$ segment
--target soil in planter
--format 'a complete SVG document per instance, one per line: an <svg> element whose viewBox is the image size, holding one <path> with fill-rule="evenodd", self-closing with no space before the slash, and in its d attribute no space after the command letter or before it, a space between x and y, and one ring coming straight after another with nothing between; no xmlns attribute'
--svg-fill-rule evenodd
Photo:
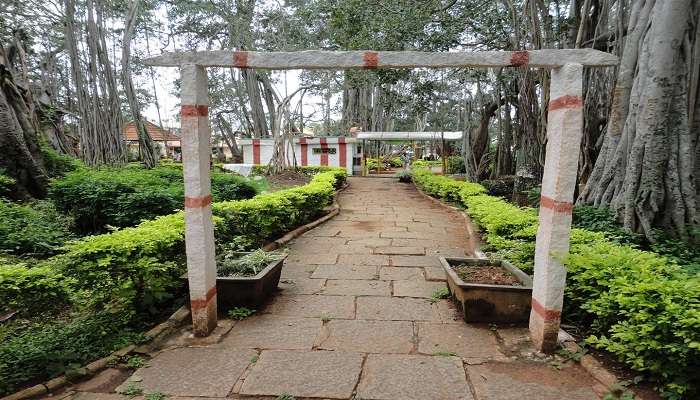
<svg viewBox="0 0 700 400"><path fill-rule="evenodd" d="M513 286L522 286L522 283L508 271L500 266L492 265L476 265L460 264L453 267L453 268L461 279L468 283Z"/></svg>

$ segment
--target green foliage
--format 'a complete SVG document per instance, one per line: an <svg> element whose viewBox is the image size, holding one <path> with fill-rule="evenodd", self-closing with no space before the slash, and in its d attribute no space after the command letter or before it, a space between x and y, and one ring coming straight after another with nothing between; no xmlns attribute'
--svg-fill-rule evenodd
<svg viewBox="0 0 700 400"><path fill-rule="evenodd" d="M292 395L285 393L284 393L280 395L275 399L278 400L295 400L295 396L294 398Z"/></svg>
<svg viewBox="0 0 700 400"><path fill-rule="evenodd" d="M0 197L6 196L11 193L16 182L17 181L13 178L4 174L4 170L0 169Z"/></svg>
<svg viewBox="0 0 700 400"><path fill-rule="evenodd" d="M127 384L119 393L131 398L142 395L143 394L143 390L139 383L134 381L131 381L127 383Z"/></svg>
<svg viewBox="0 0 700 400"><path fill-rule="evenodd" d="M440 160L416 160L411 163L412 167L417 168L439 167L443 166L442 165L442 161Z"/></svg>
<svg viewBox="0 0 700 400"><path fill-rule="evenodd" d="M640 235L628 232L621 228L617 222L614 212L607 208L584 205L574 207L572 225L578 228L586 229L595 232L604 232L609 239L616 241L622 244L639 244L642 239Z"/></svg>
<svg viewBox="0 0 700 400"><path fill-rule="evenodd" d="M184 271L182 259L184 251L184 214L180 212L141 223L138 227L127 228L106 234L87 237L79 241L71 243L65 247L66 253L53 258L48 262L68 277L74 278L76 290L89 293L89 300L92 304L142 312L157 312L157 305L172 297L173 291L181 285L179 277Z"/></svg>
<svg viewBox="0 0 700 400"><path fill-rule="evenodd" d="M227 314L229 318L233 319L234 320L242 320L252 315L257 311L253 309L249 309L245 307L234 307L233 309L229 310Z"/></svg>
<svg viewBox="0 0 700 400"><path fill-rule="evenodd" d="M447 159L447 163L448 173L453 174L458 174L466 172L466 168L463 156L458 156L449 156Z"/></svg>
<svg viewBox="0 0 700 400"><path fill-rule="evenodd" d="M408 183L412 182L412 173L409 171L403 170L401 171L400 171L394 175L399 181L404 183Z"/></svg>
<svg viewBox="0 0 700 400"><path fill-rule="evenodd" d="M30 255L38 257L43 257L56 253L63 244L74 237L71 232L72 219L59 214L50 202L40 201L23 204L13 203L0 198L0 252L21 255Z"/></svg>
<svg viewBox="0 0 700 400"><path fill-rule="evenodd" d="M182 172L180 166L168 165L149 170L143 168L139 165L130 165L125 168L82 169L74 171L51 183L49 194L59 209L74 216L80 233L90 233L104 231L107 226L124 227L133 226L144 220L171 213L183 207L184 195ZM250 198L255 195L257 189L245 178L225 173L212 173L212 193L214 201L223 201Z"/></svg>
<svg viewBox="0 0 700 400"><path fill-rule="evenodd" d="M54 377L81 366L82 364L95 358L104 356L131 343L139 343L144 339L142 334L134 332L127 324L128 316L121 314L112 314L105 311L88 316L80 317L68 322L61 321L43 324L21 332L7 332L0 339L0 394L7 394L17 389L21 383L31 380L41 380Z"/></svg>
<svg viewBox="0 0 700 400"><path fill-rule="evenodd" d="M0 265L0 314L9 310L19 311L23 317L49 312L65 306L70 302L69 283L64 276L48 267L42 267L28 268L26 264Z"/></svg>
<svg viewBox="0 0 700 400"><path fill-rule="evenodd" d="M256 250L252 252L243 255L235 249L226 249L218 263L218 276L248 277L255 276L272 262L277 261L285 257L285 253L277 251L267 252L261 249Z"/></svg>
<svg viewBox="0 0 700 400"><path fill-rule="evenodd" d="M135 355L131 356L128 356L125 364L127 368L132 369L138 369L144 366L145 365L145 361L142 357Z"/></svg>
<svg viewBox="0 0 700 400"><path fill-rule="evenodd" d="M432 303L434 303L440 300L440 299L444 299L448 298L450 293L448 289L446 288L439 288L434 291L431 295L431 297L429 301Z"/></svg>
<svg viewBox="0 0 700 400"><path fill-rule="evenodd" d="M558 255L567 267L566 307L565 315L589 327L593 335L588 339L588 343L614 354L633 369L645 373L661 386L663 395L668 398L696 398L699 389L696 377L700 375L700 275L688 273L674 261L655 253L620 244L628 240L634 242L634 236L621 232L608 211L578 207L574 218L576 225L589 229L571 229L570 253ZM485 232L489 250L493 250L525 271L532 271L538 220L535 209L517 207L499 198L487 195L466 193L459 199L467 211ZM418 171L413 181L429 194L447 199L454 198L454 187L457 181L449 182L445 178ZM673 248L673 244L664 243L665 248ZM693 256L674 249L672 252Z"/></svg>
<svg viewBox="0 0 700 400"><path fill-rule="evenodd" d="M345 170L323 172L316 175L309 184L272 193L262 194L248 200L214 203L213 208L214 215L221 217L222 222L217 232L221 238L245 237L257 245L261 245L267 240L278 237L296 227L308 222L319 215L325 206L331 203L333 194L338 181L337 177L344 179L346 175Z"/></svg>
<svg viewBox="0 0 700 400"><path fill-rule="evenodd" d="M41 150L45 166L48 176L54 178L63 176L70 172L83 168L84 166L80 160L66 155L61 155L47 144L41 144Z"/></svg>
<svg viewBox="0 0 700 400"><path fill-rule="evenodd" d="M455 180L444 176L432 174L430 171L422 169L413 169L413 180L425 193L434 197L442 198L449 202L459 202L464 198L485 192L485 189L480 185L474 183Z"/></svg>
<svg viewBox="0 0 700 400"><path fill-rule="evenodd" d="M499 177L498 179L488 180L484 180L480 182L486 189L488 194L493 196L504 197L508 199L512 197L514 188L514 176L508 176L506 177Z"/></svg>
<svg viewBox="0 0 700 400"><path fill-rule="evenodd" d="M163 400L167 399L168 396L160 392L155 392L151 393L148 393L144 395L144 400Z"/></svg>

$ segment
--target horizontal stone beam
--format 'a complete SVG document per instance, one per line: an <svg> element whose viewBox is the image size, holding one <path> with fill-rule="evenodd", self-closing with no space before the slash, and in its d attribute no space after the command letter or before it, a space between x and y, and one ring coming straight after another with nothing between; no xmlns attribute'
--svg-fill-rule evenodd
<svg viewBox="0 0 700 400"><path fill-rule="evenodd" d="M388 68L445 68L526 66L536 68L556 68L571 63L591 67L616 66L619 58L611 54L592 49L547 49L545 50L513 51L457 52L380 51L320 51L314 50L291 52L264 52L223 50L192 52L172 52L146 59L143 63L153 66L175 67L185 65L197 65L207 67L231 67L281 70L296 69L365 69Z"/></svg>

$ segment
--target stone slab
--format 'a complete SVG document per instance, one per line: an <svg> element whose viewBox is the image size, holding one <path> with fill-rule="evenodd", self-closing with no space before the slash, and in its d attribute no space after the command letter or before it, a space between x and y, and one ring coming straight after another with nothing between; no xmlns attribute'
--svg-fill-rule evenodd
<svg viewBox="0 0 700 400"><path fill-rule="evenodd" d="M425 267L425 276L426 280L433 281L446 281L447 277L446 273L442 267Z"/></svg>
<svg viewBox="0 0 700 400"><path fill-rule="evenodd" d="M423 280L424 279L423 274L423 270L420 268L398 267L381 267L379 273L379 279L382 280L408 280L406 279Z"/></svg>
<svg viewBox="0 0 700 400"><path fill-rule="evenodd" d="M317 267L311 277L315 279L319 279L323 278L328 279L351 279L370 280L378 278L378 266L347 265L337 265L322 265Z"/></svg>
<svg viewBox="0 0 700 400"><path fill-rule="evenodd" d="M370 254L341 254L339 256L337 264L342 265L353 265L372 266L376 266L389 265L390 258L386 255Z"/></svg>
<svg viewBox="0 0 700 400"><path fill-rule="evenodd" d="M280 294L284 295L307 294L316 294L320 292L325 283L325 279L296 278L292 277L290 278L284 277L277 286L280 291Z"/></svg>
<svg viewBox="0 0 700 400"><path fill-rule="evenodd" d="M289 255L288 259L290 264L310 265L331 264L335 264L338 258L338 254L328 251L320 253L314 252L305 252L302 250Z"/></svg>
<svg viewBox="0 0 700 400"><path fill-rule="evenodd" d="M248 349L186 347L169 350L160 353L148 362L148 366L137 370L131 378L116 390L121 391L131 380L140 379L138 383L145 393L159 392L167 395L176 396L226 397L252 360L257 354L256 350Z"/></svg>
<svg viewBox="0 0 700 400"><path fill-rule="evenodd" d="M278 315L264 314L249 317L237 323L220 345L224 347L243 347L261 349L289 349L311 350L319 334L322 323L319 318L305 318L289 317Z"/></svg>
<svg viewBox="0 0 700 400"><path fill-rule="evenodd" d="M392 266L405 267L441 267L438 257L432 256L392 256Z"/></svg>
<svg viewBox="0 0 700 400"><path fill-rule="evenodd" d="M88 380L81 382L75 386L75 390L80 391L102 393L108 393L112 392L130 376L130 371L114 368L107 368Z"/></svg>
<svg viewBox="0 0 700 400"><path fill-rule="evenodd" d="M504 358L498 349L498 344L495 335L485 326L475 327L470 325L462 324L424 323L417 323L418 327L418 352L423 354L448 353L452 353L464 358L489 358L493 359Z"/></svg>
<svg viewBox="0 0 700 400"><path fill-rule="evenodd" d="M408 297L431 298L434 292L440 289L448 287L444 282L435 282L423 280L400 280L393 283L393 296L402 297Z"/></svg>
<svg viewBox="0 0 700 400"><path fill-rule="evenodd" d="M360 382L357 390L359 398L369 400L469 400L473 399L468 386L461 360L455 357L437 357L414 355L371 355L367 357Z"/></svg>
<svg viewBox="0 0 700 400"><path fill-rule="evenodd" d="M391 294L390 282L378 280L328 280L321 294L334 295L369 296L390 296Z"/></svg>
<svg viewBox="0 0 700 400"><path fill-rule="evenodd" d="M374 249L374 254L393 255L425 255L425 247L412 246L410 247L388 246L386 247L378 247Z"/></svg>
<svg viewBox="0 0 700 400"><path fill-rule="evenodd" d="M357 319L374 320L437 321L439 321L439 316L433 309L430 303L426 299L390 297L361 297L357 299Z"/></svg>
<svg viewBox="0 0 700 400"><path fill-rule="evenodd" d="M414 331L412 322L404 321L378 321L356 320L332 320L324 325L317 348L322 349L340 351L368 353L410 353L414 347Z"/></svg>
<svg viewBox="0 0 700 400"><path fill-rule="evenodd" d="M364 238L360 239L355 239L349 240L347 244L352 246L353 245L361 245L369 247L388 246L392 243L392 239L372 238Z"/></svg>
<svg viewBox="0 0 700 400"><path fill-rule="evenodd" d="M241 388L240 393L246 395L261 395L278 396L284 393L297 397L304 397L340 399L347 399L351 397L361 371L363 355L356 353L351 353L320 351L307 352L303 351L263 351Z"/></svg>
<svg viewBox="0 0 700 400"><path fill-rule="evenodd" d="M354 318L355 313L354 306L354 297L350 296L333 296L311 295L295 295L293 296L278 296L265 310L266 313L299 317L320 318L331 318L350 319Z"/></svg>
<svg viewBox="0 0 700 400"><path fill-rule="evenodd" d="M576 365L570 365L558 370L545 363L527 362L491 362L478 365L470 365L466 367L478 400L519 400L523 399L556 400L564 399L571 400L593 400L598 398L592 388L595 382L583 369Z"/></svg>

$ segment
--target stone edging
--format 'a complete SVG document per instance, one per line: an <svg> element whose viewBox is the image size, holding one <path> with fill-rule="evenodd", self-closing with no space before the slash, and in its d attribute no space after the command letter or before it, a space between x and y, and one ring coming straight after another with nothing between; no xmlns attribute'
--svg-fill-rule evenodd
<svg viewBox="0 0 700 400"><path fill-rule="evenodd" d="M295 238L336 216L340 211L340 207L337 201L338 194L347 188L350 184L346 183L343 187L335 191L332 204L326 207L327 214L307 224L301 226L289 232L282 237L265 245L262 249L266 251L274 250L283 246ZM190 317L190 310L184 304L165 321L146 332L145 335L150 342L156 342L170 334ZM1 398L0 400L22 400L46 394L72 383L63 375L30 387ZM107 356L92 362L83 367L87 376L93 376L106 368L116 358L122 357L128 354L139 346L132 344L116 351Z"/></svg>
<svg viewBox="0 0 700 400"><path fill-rule="evenodd" d="M608 391L612 391L619 381L615 374L606 369L602 363L592 355L586 354L581 357L579 363L583 368L591 376ZM445 203L438 199L428 195L422 191L419 187L414 184L418 192L423 196L435 203L452 210L460 213L465 220L467 228L467 234L476 239L471 243L474 247L475 255L480 258L486 258L484 253L479 250L481 242L478 229L472 222L469 216L463 210ZM559 335L561 347L573 353L577 353L583 350L574 340L572 336L565 331L560 329ZM563 336L564 340L561 340Z"/></svg>
<svg viewBox="0 0 700 400"><path fill-rule="evenodd" d="M190 316L190 311L184 304L165 321L159 324L145 333L149 341L156 341L170 334L177 328L183 324ZM63 375L14 393L0 399L1 400L21 400L49 393L66 385L73 383L69 381L65 375ZM105 369L111 362L117 358L123 357L133 351L137 346L132 344L114 352L107 356L92 362L81 368L86 372L86 376L92 376Z"/></svg>

